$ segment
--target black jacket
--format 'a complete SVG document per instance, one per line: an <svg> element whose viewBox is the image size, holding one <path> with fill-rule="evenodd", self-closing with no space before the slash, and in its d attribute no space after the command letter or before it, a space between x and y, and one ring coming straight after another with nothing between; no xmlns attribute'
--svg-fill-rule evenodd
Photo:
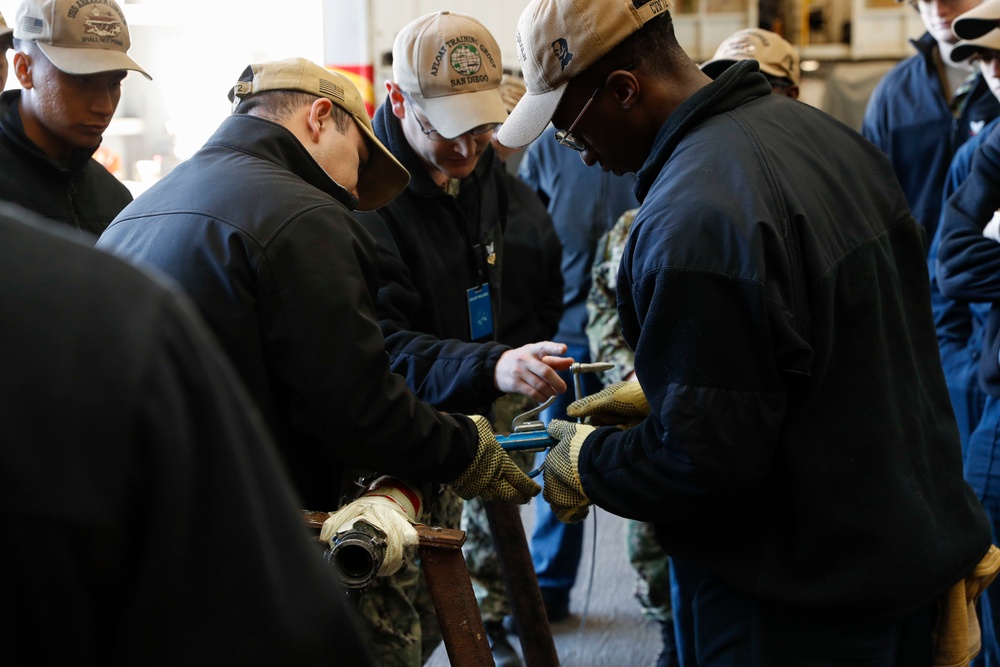
<svg viewBox="0 0 1000 667"><path fill-rule="evenodd" d="M503 170L504 178L509 195L508 220L504 235L504 257L502 271L503 299L497 338L513 348L540 341L552 340L556 333L563 311L562 301L564 285L561 263L562 246L555 230L553 222L542 202L531 188L519 178Z"/></svg>
<svg viewBox="0 0 1000 667"><path fill-rule="evenodd" d="M373 306L377 287L374 241L350 214L351 196L330 179L293 135L281 126L255 117L234 115L226 120L202 149L125 209L100 239L97 245L159 269L177 280L194 299L265 415L300 492L311 509L332 509L337 506L339 477L345 464L419 481L451 481L471 463L477 440L474 424L464 417L448 417L416 399L399 376L391 374Z"/></svg>
<svg viewBox="0 0 1000 667"><path fill-rule="evenodd" d="M641 204L625 249L618 285L619 309L625 339L635 351L636 372L653 412L630 430L601 429L587 439L579 455L579 472L588 497L617 514L655 522L669 553L703 567L755 599L793 612L855 619L899 619L924 607L973 568L991 544L985 511L963 478L960 445L938 355L922 236L884 155L852 130L809 106L774 94L753 60L737 63L682 104L663 125L637 178Z"/></svg>
<svg viewBox="0 0 1000 667"><path fill-rule="evenodd" d="M0 558L0 635L8 660L50 665L174 665L189 662L194 655L210 664L311 665L337 654L337 664L370 665L341 588L302 524L300 504L238 380L188 300L124 262L68 239L72 231L51 224L52 233L21 222L31 215L4 204L0 208L0 311L6 315L0 333L0 511L5 529ZM52 628L60 628L61 641L51 641Z"/></svg>
<svg viewBox="0 0 1000 667"><path fill-rule="evenodd" d="M374 213L356 215L379 242L379 289L377 310L393 372L401 373L420 398L445 411L486 414L500 393L494 385L496 360L510 347L495 342L501 302L500 274L503 256L502 236L507 214L507 194L503 181L503 167L490 148L481 156L473 173L462 180L459 197L450 196L434 183L404 137L401 126L387 102L378 109L373 120L376 135L411 173L410 185L401 195ZM494 334L472 340L467 290L489 284Z"/></svg>
<svg viewBox="0 0 1000 667"><path fill-rule="evenodd" d="M75 150L68 166L62 166L52 160L25 135L18 110L19 90L13 90L0 94L0 199L20 205L44 217L87 233L88 242L92 243L116 216L132 199L129 190L101 165L91 158L95 150Z"/></svg>

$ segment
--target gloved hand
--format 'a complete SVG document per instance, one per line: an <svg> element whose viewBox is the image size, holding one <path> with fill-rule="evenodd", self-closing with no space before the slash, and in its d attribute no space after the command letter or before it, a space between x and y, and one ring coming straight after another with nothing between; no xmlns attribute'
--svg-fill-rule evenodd
<svg viewBox="0 0 1000 667"><path fill-rule="evenodd" d="M572 417L581 418L588 418L586 423L596 425L633 425L650 414L650 407L638 382L617 382L596 393L573 402L567 408L567 414Z"/></svg>
<svg viewBox="0 0 1000 667"><path fill-rule="evenodd" d="M578 463L581 446L588 436L597 429L591 426L559 420L551 420L547 430L551 436L560 442L549 451L543 464L544 498L558 518L565 523L574 523L582 520L588 515L590 502L583 489L578 470Z"/></svg>
<svg viewBox="0 0 1000 667"><path fill-rule="evenodd" d="M464 472L454 481L449 484L457 494L466 499L470 499L477 496L488 501L496 500L511 503L524 504L540 492L541 487L521 471L497 442L490 423L486 418L478 415L470 415L478 430L478 449L474 460Z"/></svg>
<svg viewBox="0 0 1000 667"><path fill-rule="evenodd" d="M370 486L366 493L338 510L329 514L329 518L323 524L320 535L321 540L329 542L339 533L349 531L358 520L365 520L386 533L386 550L382 564L375 576L389 576L398 571L403 564L404 548L418 545L418 535L411 523L417 516L421 500L419 492L400 480L388 477L382 477Z"/></svg>

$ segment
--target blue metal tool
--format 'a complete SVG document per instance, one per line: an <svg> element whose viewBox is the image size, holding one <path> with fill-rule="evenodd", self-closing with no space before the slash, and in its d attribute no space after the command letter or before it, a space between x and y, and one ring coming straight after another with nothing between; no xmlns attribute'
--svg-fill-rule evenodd
<svg viewBox="0 0 1000 667"><path fill-rule="evenodd" d="M507 451L537 452L546 451L559 443L555 439L548 435L545 424L539 420L533 419L552 403L557 397L553 396L540 405L515 417L512 422L512 433L508 435L497 435L496 437L502 448ZM579 401L582 397L580 373L597 372L604 372L615 367L615 363L597 362L595 363L573 363L570 368L574 378L575 399ZM529 478L537 476L542 469L540 467L528 473Z"/></svg>
<svg viewBox="0 0 1000 667"><path fill-rule="evenodd" d="M543 403L515 417L512 422L512 433L508 435L496 435L497 439L503 449L510 451L535 452L548 450L558 442L548 434L544 423L534 418L552 403L556 397L552 396ZM540 473L541 467L528 473L528 477L535 477Z"/></svg>

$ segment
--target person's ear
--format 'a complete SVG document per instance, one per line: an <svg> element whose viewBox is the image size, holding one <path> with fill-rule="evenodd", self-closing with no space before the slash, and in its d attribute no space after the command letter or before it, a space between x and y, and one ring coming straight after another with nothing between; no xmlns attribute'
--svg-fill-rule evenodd
<svg viewBox="0 0 1000 667"><path fill-rule="evenodd" d="M401 90L397 84L391 81L386 81L385 83L392 111L397 118L401 120L405 117L405 98Z"/></svg>
<svg viewBox="0 0 1000 667"><path fill-rule="evenodd" d="M638 80L631 71L623 70L615 70L608 77L606 81L606 86L611 92L616 102L624 109L628 109L638 103L640 90L640 84Z"/></svg>
<svg viewBox="0 0 1000 667"><path fill-rule="evenodd" d="M13 58L13 68L14 74L21 86L25 89L33 88L33 75L31 59L28 55L20 51L15 51Z"/></svg>
<svg viewBox="0 0 1000 667"><path fill-rule="evenodd" d="M792 99L798 100L800 93L799 87L797 85L789 86L785 92L786 96Z"/></svg>
<svg viewBox="0 0 1000 667"><path fill-rule="evenodd" d="M309 110L306 121L309 135L312 141L318 143L325 123L328 127L333 121L331 115L333 104L330 100L324 97L319 97L314 101Z"/></svg>

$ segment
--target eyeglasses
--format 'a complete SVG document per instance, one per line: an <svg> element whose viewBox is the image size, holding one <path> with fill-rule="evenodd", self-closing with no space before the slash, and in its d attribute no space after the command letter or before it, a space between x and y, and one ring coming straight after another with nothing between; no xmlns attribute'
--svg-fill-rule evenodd
<svg viewBox="0 0 1000 667"><path fill-rule="evenodd" d="M452 141L466 134L474 136L481 136L494 130L497 125L496 123L489 123L477 126L455 137L445 137L440 132L433 128L428 130L423 124L417 114L413 113L413 117L416 121L420 129L430 140L438 142L445 141ZM412 112L415 106L408 96L404 96L410 106Z"/></svg>
<svg viewBox="0 0 1000 667"><path fill-rule="evenodd" d="M600 91L606 84L606 82L600 85L594 91L568 129L556 131L554 135L555 140L561 145L581 153L585 150L585 145L572 134L574 130ZM619 69L626 71L631 71L638 65L637 61Z"/></svg>

